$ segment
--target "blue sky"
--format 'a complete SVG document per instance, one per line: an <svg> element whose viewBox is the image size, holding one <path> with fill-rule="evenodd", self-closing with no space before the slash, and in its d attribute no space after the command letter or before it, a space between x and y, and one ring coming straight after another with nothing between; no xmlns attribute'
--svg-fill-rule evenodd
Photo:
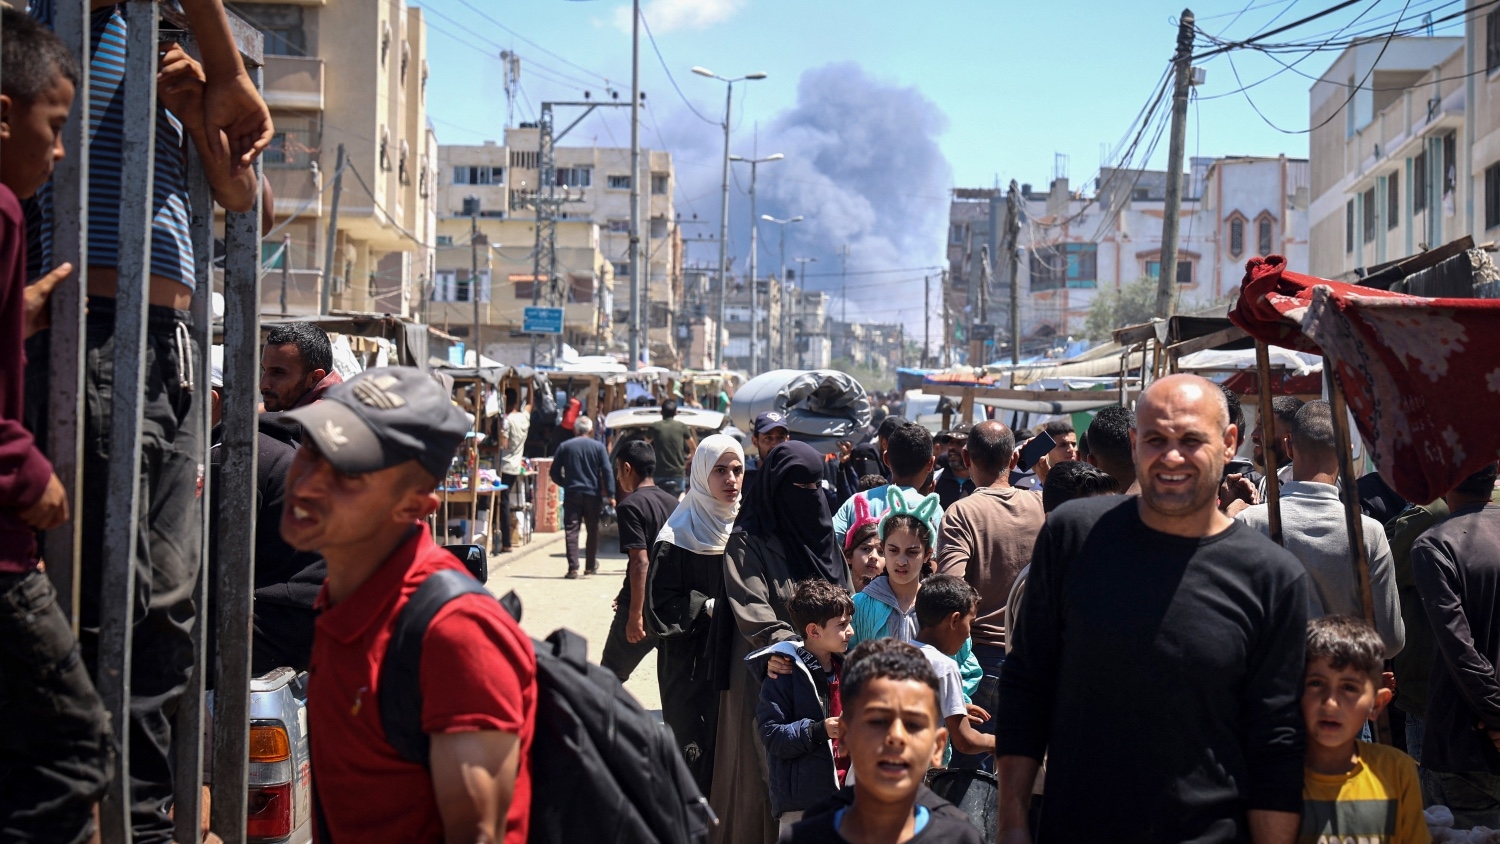
<svg viewBox="0 0 1500 844"><path fill-rule="evenodd" d="M835 286L839 244L850 243L850 307L871 319L921 321L921 269L942 263L948 189L1020 181L1044 186L1060 167L1077 187L1094 177L1104 153L1118 146L1161 79L1173 51L1179 5L1135 0L909 2L825 0L644 0L643 13L683 98L674 88L649 40L642 34L643 144L672 151L678 172L678 209L711 224L684 227L685 236L717 229L724 86L688 71L698 64L730 77L763 70L768 79L736 85L732 147L739 154L784 152L788 159L760 168L760 213L810 218L788 230L788 254L819 258L813 286ZM630 78L629 4L613 0L419 0L428 11L430 78L428 108L441 143L471 143L502 137L507 112L497 51L510 48L523 57L517 120L530 120L542 100L578 99L584 89L604 97L605 77L628 97ZM1189 112L1187 155L1307 155L1307 136L1275 130L1307 128L1309 79L1256 52L1242 51L1205 61L1207 78ZM1358 32L1385 33L1403 14L1411 23L1463 9L1461 0L1372 0L1274 38L1298 42ZM1241 39L1331 6L1329 0L1207 0L1193 6L1201 29L1226 38ZM603 108L565 139L570 144L628 145L628 110ZM733 188L731 251L742 263L748 248L747 172L740 172ZM1322 51L1304 57L1294 69L1316 77L1337 54ZM775 233L761 229L761 267L777 260ZM690 258L713 261L715 246L704 244L690 251ZM1237 88L1268 77L1248 91L1262 118ZM1164 136L1150 163L1165 164ZM1454 20L1436 34L1461 34Z"/></svg>

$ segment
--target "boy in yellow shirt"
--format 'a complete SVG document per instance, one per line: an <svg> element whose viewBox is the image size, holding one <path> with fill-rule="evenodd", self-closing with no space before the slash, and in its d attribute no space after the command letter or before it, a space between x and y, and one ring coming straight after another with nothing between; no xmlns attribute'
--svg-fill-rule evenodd
<svg viewBox="0 0 1500 844"><path fill-rule="evenodd" d="M1329 844L1351 840L1369 844L1428 844L1432 840L1424 819L1416 762L1397 749L1356 740L1367 721L1373 720L1393 696L1381 683L1384 644L1375 629L1363 621L1346 616L1327 616L1309 621L1304 685L1301 702L1307 733L1303 815L1298 844Z"/></svg>

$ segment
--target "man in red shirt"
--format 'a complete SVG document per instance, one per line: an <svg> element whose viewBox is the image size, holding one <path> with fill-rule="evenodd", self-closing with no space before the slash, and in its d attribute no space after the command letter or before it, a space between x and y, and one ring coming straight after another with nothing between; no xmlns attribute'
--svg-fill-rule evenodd
<svg viewBox="0 0 1500 844"><path fill-rule="evenodd" d="M536 662L530 641L498 603L485 595L468 594L452 600L434 616L424 638L421 658L422 728L431 739L428 767L404 760L387 741L378 707L381 665L397 616L421 583L435 571L463 568L458 559L434 543L423 522L440 504L435 491L469 425L435 381L413 367L370 369L327 391L322 401L287 414L302 426L305 439L287 474L281 533L294 548L322 553L329 572L320 597L308 692L313 775L327 832L335 842L523 842L527 837L531 788L529 754L537 711Z"/></svg>

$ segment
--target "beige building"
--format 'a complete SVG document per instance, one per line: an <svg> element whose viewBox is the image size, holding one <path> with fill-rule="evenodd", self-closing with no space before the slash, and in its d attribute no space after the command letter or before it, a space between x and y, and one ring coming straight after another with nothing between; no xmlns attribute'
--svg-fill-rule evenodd
<svg viewBox="0 0 1500 844"><path fill-rule="evenodd" d="M435 231L436 139L426 120L427 36L421 9L402 2L335 2L299 0L292 2L229 3L230 7L265 33L264 91L277 131L262 163L272 191L277 229L262 246L269 264L263 292L264 313L281 313L283 294L288 313L317 313L327 251L327 232L338 148L342 143L347 157L338 209L338 230L332 270L333 310L413 315L420 310L422 293L430 278Z"/></svg>
<svg viewBox="0 0 1500 844"><path fill-rule="evenodd" d="M564 227L584 220L596 228L597 247L610 270L605 276L619 282L618 295L608 295L604 323L617 326L609 338L620 352L628 341L629 290L630 154L627 148L572 147L559 145L555 148L556 182L574 200L563 206L557 218L560 244ZM462 214L465 197L478 197L481 218L534 221L536 212L528 200L535 195L539 181L538 159L539 133L533 124L522 124L520 128L506 130L504 144L444 145L439 149L437 203L439 218ZM641 160L642 235L648 255L643 281L643 311L654 364L678 365L682 356L678 346L683 297L681 273L683 248L673 202L675 175L669 152L642 149ZM570 331L574 325L571 299L567 318Z"/></svg>
<svg viewBox="0 0 1500 844"><path fill-rule="evenodd" d="M1310 271L1313 275L1332 278L1416 253L1472 232L1482 242L1487 227L1483 218L1473 219L1474 183L1500 155L1500 133L1472 152L1465 108L1471 82L1479 87L1480 120L1491 123L1490 133L1500 128L1491 100L1489 76L1465 79L1469 60L1461 37L1393 38L1382 56L1380 40L1348 47L1310 90L1311 139Z"/></svg>

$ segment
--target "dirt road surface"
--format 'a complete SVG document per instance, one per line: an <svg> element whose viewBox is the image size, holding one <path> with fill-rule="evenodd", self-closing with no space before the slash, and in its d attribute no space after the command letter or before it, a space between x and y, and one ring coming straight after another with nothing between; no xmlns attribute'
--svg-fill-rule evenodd
<svg viewBox="0 0 1500 844"><path fill-rule="evenodd" d="M587 638L589 661L599 663L612 617L611 603L619 592L626 570L626 558L618 551L618 538L612 534L601 537L599 558L600 574L575 580L564 580L567 567L563 532L549 534L535 533L530 544L518 547L516 552L491 557L488 587L497 596L514 589L523 604L523 628L532 638L543 639L558 627L566 627ZM661 705L656 673L655 653L645 658L624 686L646 709L659 711ZM580 537L581 554L585 537Z"/></svg>

